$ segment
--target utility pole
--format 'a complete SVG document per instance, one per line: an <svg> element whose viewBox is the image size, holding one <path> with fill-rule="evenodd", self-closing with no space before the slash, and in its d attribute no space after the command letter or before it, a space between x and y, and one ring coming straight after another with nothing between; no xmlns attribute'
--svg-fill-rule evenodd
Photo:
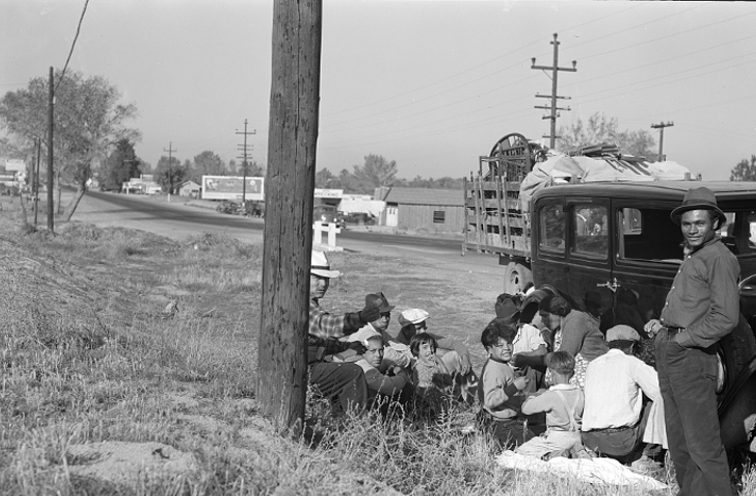
<svg viewBox="0 0 756 496"><path fill-rule="evenodd" d="M36 163L34 171L34 181L33 185L34 195L34 226L36 230L38 220L39 190L39 176L40 172L41 150L41 138L36 137L36 145L37 149L36 158Z"/></svg>
<svg viewBox="0 0 756 496"><path fill-rule="evenodd" d="M665 123L661 122L658 124L652 124L650 128L659 129L659 149L657 161L661 162L662 161L666 160L666 158L663 154L663 144L664 128L674 126L674 123L670 121Z"/></svg>
<svg viewBox="0 0 756 496"><path fill-rule="evenodd" d="M536 57L531 58L531 69L542 70L552 70L552 90L551 95L546 95L536 94L536 98L550 98L551 102L550 106L535 106L534 108L550 110L550 115L543 116L542 119L550 119L550 135L544 135L543 138L550 137L550 148L555 148L556 132L556 121L559 116L558 110L572 110L568 107L565 108L557 107L557 99L569 99L571 97L557 96L557 86L558 71L576 72L576 61L572 60L572 68L558 67L558 48L560 43L557 39L557 33L553 33L553 41L549 42L553 45L553 65L549 66L535 65Z"/></svg>
<svg viewBox="0 0 756 496"><path fill-rule="evenodd" d="M170 197L173 192L174 185L173 182L173 174L171 170L172 162L172 153L178 151L172 148L172 143L173 142L169 141L169 146L167 150L163 149L164 152L168 152L168 170L170 181L169 179L170 190L168 193L168 198L170 201Z"/></svg>
<svg viewBox="0 0 756 496"><path fill-rule="evenodd" d="M242 156L237 158L242 158L243 162L243 173L242 196L242 208L245 212L246 192L247 168L247 157L248 153L247 136L256 134L256 130L249 132L247 130L248 122L245 117L244 124L244 131L242 132L237 130L234 134L240 135L244 134L243 145L242 149L243 153Z"/></svg>
<svg viewBox="0 0 756 496"><path fill-rule="evenodd" d="M54 70L52 65L49 70L49 90L48 113L48 151L47 182L47 226L50 233L54 235L54 198L53 194L54 184L53 150L54 116Z"/></svg>
<svg viewBox="0 0 756 496"><path fill-rule="evenodd" d="M307 336L309 321L309 290L312 238L312 218L318 131L322 18L322 0L274 0L272 36L272 73L268 146L268 159L265 186L265 213L261 308L258 356L258 386L255 393L263 414L272 419L279 429L298 435L303 427L307 381Z"/></svg>

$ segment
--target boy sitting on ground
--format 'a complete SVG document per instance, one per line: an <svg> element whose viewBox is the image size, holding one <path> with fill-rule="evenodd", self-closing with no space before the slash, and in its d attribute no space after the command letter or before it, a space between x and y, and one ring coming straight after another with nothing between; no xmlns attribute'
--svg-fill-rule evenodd
<svg viewBox="0 0 756 496"><path fill-rule="evenodd" d="M409 382L409 377L403 369L398 367L386 373L380 372L380 367L384 353L384 344L381 335L376 334L367 338L364 343L365 349L360 360L355 363L363 369L368 390L368 406L391 400L403 400L402 394Z"/></svg>
<svg viewBox="0 0 756 496"><path fill-rule="evenodd" d="M479 384L479 396L482 406L479 416L479 422L483 428L490 430L500 447L508 449L521 444L533 436L520 412L521 405L524 398L522 391L527 388L528 378L518 377L510 363L516 330L506 319L496 318L490 322L481 335L481 341L489 356L483 367Z"/></svg>
<svg viewBox="0 0 756 496"><path fill-rule="evenodd" d="M522 413L528 415L545 412L547 429L545 433L524 443L515 450L519 454L545 459L557 456L589 456L583 447L581 439L580 425L584 404L584 395L578 386L569 384L570 379L574 373L575 361L570 353L562 351L558 351L546 355L546 364L552 375L555 384L540 394L530 396L522 405Z"/></svg>
<svg viewBox="0 0 756 496"><path fill-rule="evenodd" d="M414 359L412 367L412 381L416 398L419 400L421 406L435 414L442 410L444 401L451 397L453 384L452 376L443 361L437 354L437 342L433 336L424 332L415 334L411 339L409 347Z"/></svg>

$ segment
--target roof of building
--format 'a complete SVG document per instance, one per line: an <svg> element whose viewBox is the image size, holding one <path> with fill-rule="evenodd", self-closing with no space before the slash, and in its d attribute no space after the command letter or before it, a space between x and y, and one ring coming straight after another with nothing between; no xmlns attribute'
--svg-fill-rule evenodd
<svg viewBox="0 0 756 496"><path fill-rule="evenodd" d="M388 203L415 205L457 206L464 206L463 202L464 194L462 190L401 187L394 187L389 190L385 198L376 194L376 199L382 199ZM382 188L384 192L389 188Z"/></svg>

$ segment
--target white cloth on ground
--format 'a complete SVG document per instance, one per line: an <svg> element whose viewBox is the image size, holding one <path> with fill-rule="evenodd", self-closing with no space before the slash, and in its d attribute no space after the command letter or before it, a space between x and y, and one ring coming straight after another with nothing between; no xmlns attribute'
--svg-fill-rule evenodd
<svg viewBox="0 0 756 496"><path fill-rule="evenodd" d="M510 450L506 450L495 459L500 467L527 472L544 473L568 477L573 477L584 482L593 484L631 486L646 490L662 490L667 489L667 485L653 478L633 472L612 458L571 459L563 457L556 457L546 461L533 457L518 454Z"/></svg>

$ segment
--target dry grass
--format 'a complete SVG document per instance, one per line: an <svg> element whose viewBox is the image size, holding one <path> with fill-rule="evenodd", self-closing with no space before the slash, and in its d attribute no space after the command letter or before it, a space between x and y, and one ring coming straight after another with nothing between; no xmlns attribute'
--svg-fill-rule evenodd
<svg viewBox="0 0 756 496"><path fill-rule="evenodd" d="M280 437L258 414L254 397L261 249L219 236L204 235L179 243L137 231L69 224L53 239L41 233L0 235L0 371L0 494L197 494L210 495L273 494L450 494L567 495L644 494L629 488L593 486L575 481L496 469L492 441L481 434L464 434L458 427L471 421L472 409L455 409L437 423L428 423L396 411L385 420L376 414L335 420L324 415L324 404L311 401L308 413L308 435L297 442ZM128 486L72 476L67 469L66 448L72 444L103 441L161 442L196 455L200 469L180 479L143 478ZM341 254L332 261L346 272L327 297L344 309L358 306L387 266L381 287L397 300L417 301L420 294L436 312L452 298L465 298L461 281L436 281L418 275L416 263L393 258L378 262L358 254ZM445 325L462 329L481 328L469 313L488 311L488 301L448 317ZM161 309L172 299L178 302L179 312L171 319L160 318ZM756 494L753 471L745 472L743 494Z"/></svg>

